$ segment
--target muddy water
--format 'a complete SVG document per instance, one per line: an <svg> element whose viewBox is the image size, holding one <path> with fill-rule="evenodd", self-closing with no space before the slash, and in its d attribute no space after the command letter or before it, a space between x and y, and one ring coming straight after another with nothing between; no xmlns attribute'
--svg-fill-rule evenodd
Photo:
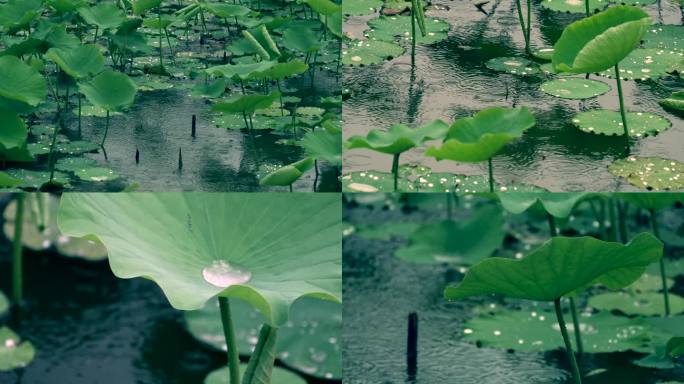
<svg viewBox="0 0 684 384"><path fill-rule="evenodd" d="M624 154L624 140L618 137L604 137L581 132L569 122L580 109L604 108L618 110L617 91L613 79L591 76L612 86L611 92L582 104L577 101L558 99L539 91L542 80L538 78L527 79L493 72L483 67L486 61L497 56L524 56L524 41L517 21L514 0L494 0L484 6L490 15L480 13L470 1L453 1L437 0L432 3L449 9L427 11L427 15L444 19L450 23L451 31L447 40L430 45L417 45L416 72L411 70L410 56L406 55L379 65L344 69L344 86L351 94L344 107L344 136L365 135L371 128L384 128L397 123L421 124L438 118L448 120L472 114L476 111L490 106L529 106L537 119L537 125L526 132L522 140L508 146L494 158L495 177L505 182L515 181L539 186L554 191L594 191L635 190L629 183L620 181L608 172L607 166ZM670 79L657 82L623 81L627 110L657 113L672 121L673 127L657 136L639 140L632 146L631 154L639 156L657 156L684 161L684 120L663 110L657 103L658 99L669 95L672 90L682 87L682 82ZM547 11L534 1L531 46L551 46L559 37L564 26L581 17ZM473 175L486 175L486 164L459 164L449 161L438 162L423 155L423 149L415 149L401 155L402 162L426 165L437 171ZM345 153L345 173L369 169L390 172L391 156L356 149ZM680 9L673 3L661 1L659 7L655 4L645 8L655 20L667 24L682 24ZM360 37L370 16L349 19L345 25L345 33Z"/></svg>

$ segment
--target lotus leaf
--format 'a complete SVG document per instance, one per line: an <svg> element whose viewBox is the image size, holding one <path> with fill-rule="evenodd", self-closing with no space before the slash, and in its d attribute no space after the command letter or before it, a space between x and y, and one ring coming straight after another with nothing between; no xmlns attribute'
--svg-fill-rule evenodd
<svg viewBox="0 0 684 384"><path fill-rule="evenodd" d="M82 45L76 48L70 50L66 50L53 48L47 51L45 56L59 65L61 69L74 79L79 80L100 73L104 67L104 58L98 45L92 44L88 45Z"/></svg>
<svg viewBox="0 0 684 384"><path fill-rule="evenodd" d="M22 368L31 363L35 355L35 350L31 342L27 341L21 342L19 336L7 327L0 327L0 372L13 370L18 368Z"/></svg>
<svg viewBox="0 0 684 384"><path fill-rule="evenodd" d="M650 190L677 190L684 189L684 164L674 160L665 159L657 157L646 157L642 158L631 156L625 159L616 160L607 169L616 176L624 178L630 183L638 188Z"/></svg>
<svg viewBox="0 0 684 384"><path fill-rule="evenodd" d="M296 374L282 368L277 367L273 367L273 369L270 383L275 384L306 384L305 380ZM211 372L205 379L204 384L230 384L229 379L229 367L224 367ZM240 364L240 370L243 374L247 367L247 364Z"/></svg>
<svg viewBox="0 0 684 384"><path fill-rule="evenodd" d="M672 51L677 51L681 52L684 51L684 27L680 25L665 25L657 24L650 27L644 37L643 48L657 48Z"/></svg>
<svg viewBox="0 0 684 384"><path fill-rule="evenodd" d="M462 331L464 339L473 343L478 342L485 347L516 350L522 352L538 352L554 350L564 347L556 317L553 312L540 308L533 308L524 311L504 309L497 310L490 314L486 313L467 321ZM582 313L579 319L584 351L591 353L606 353L633 350L644 351L643 345L650 340L650 327L638 318L633 319L604 312L594 314ZM570 322L567 326L569 334L574 335L574 325Z"/></svg>
<svg viewBox="0 0 684 384"><path fill-rule="evenodd" d="M532 54L535 58L546 61L551 61L552 59L553 54L554 50L551 46L551 48L547 47L543 47L545 48L540 48L533 51Z"/></svg>
<svg viewBox="0 0 684 384"><path fill-rule="evenodd" d="M325 130L316 130L307 133L301 141L301 146L304 148L308 155L318 160L322 160L326 161L332 165L339 167L342 166L342 135L338 133L329 132Z"/></svg>
<svg viewBox="0 0 684 384"><path fill-rule="evenodd" d="M488 257L502 245L505 233L502 229L503 225L503 217L500 208L495 206L487 206L475 210L468 219L456 221L447 220L434 224L428 224L418 229L410 235L408 246L399 249L394 253L399 258L407 261L419 263L447 263L461 265L470 265Z"/></svg>
<svg viewBox="0 0 684 384"><path fill-rule="evenodd" d="M207 73L213 76L217 76L220 75L227 78L238 80L248 80L256 78L271 68L278 63L274 61L262 61L257 63L239 64L230 64L212 67L205 69Z"/></svg>
<svg viewBox="0 0 684 384"><path fill-rule="evenodd" d="M663 298L662 294L655 292L638 293L638 294L623 292L609 292L589 297L588 306L604 311L618 310L629 315L641 315L645 316L658 315L665 312ZM669 300L670 310L672 314L684 312L684 298L673 294L669 294Z"/></svg>
<svg viewBox="0 0 684 384"><path fill-rule="evenodd" d="M115 275L121 278L146 277L158 283L173 306L182 310L201 309L210 298L217 296L246 300L261 312L269 325L278 326L285 324L291 304L302 295L337 301L341 300L341 232L340 201L338 196L270 193L252 194L164 193L135 194L75 193L62 196L58 223L63 233L69 236L97 238L108 248L110 266Z"/></svg>
<svg viewBox="0 0 684 384"><path fill-rule="evenodd" d="M21 180L12 177L8 174L4 172L0 171L0 188L15 187L21 184Z"/></svg>
<svg viewBox="0 0 684 384"><path fill-rule="evenodd" d="M135 83L124 73L116 72L108 69L102 72L91 81L87 83L83 83L79 84L79 90L94 105L104 108L109 111L113 111L122 109L131 105L134 101L137 90Z"/></svg>
<svg viewBox="0 0 684 384"><path fill-rule="evenodd" d="M486 67L495 71L509 73L509 74L525 76L539 74L539 68L532 61L525 59L514 57L498 57L488 60L485 64Z"/></svg>
<svg viewBox="0 0 684 384"><path fill-rule="evenodd" d="M614 6L605 11L577 21L565 28L561 36L554 46L554 53L552 61L554 70L560 72L581 73L600 72L611 68L621 61L639 44L651 22L650 18L643 10L630 6Z"/></svg>
<svg viewBox="0 0 684 384"><path fill-rule="evenodd" d="M376 40L392 42L398 39L402 41L411 41L411 16L393 16L387 17L383 16L369 21L368 24L371 29L364 32L365 36L370 40ZM429 44L447 39L450 26L446 21L438 19L426 20L426 35L416 34L416 43Z"/></svg>
<svg viewBox="0 0 684 384"><path fill-rule="evenodd" d="M677 92L673 92L671 96L667 98L658 101L663 107L667 108L681 112L684 112L684 91L679 91Z"/></svg>
<svg viewBox="0 0 684 384"><path fill-rule="evenodd" d="M7 150L21 147L21 146L25 145L27 137L27 131L24 122L12 111L0 108L0 127L3 127L0 131L0 148Z"/></svg>
<svg viewBox="0 0 684 384"><path fill-rule="evenodd" d="M342 4L342 13L346 16L358 16L369 15L374 13L378 11L383 5L383 0L345 0Z"/></svg>
<svg viewBox="0 0 684 384"><path fill-rule="evenodd" d="M420 146L424 141L443 138L449 128L447 124L441 120L436 120L427 124L417 128L412 128L402 124L393 125L387 131L375 130L371 130L366 137L358 136L353 136L349 138L347 148L351 149L358 148L367 148L379 152L389 154L399 154L408 150L414 147Z"/></svg>
<svg viewBox="0 0 684 384"><path fill-rule="evenodd" d="M392 173L388 173L376 171L358 171L342 176L343 192L366 192L370 193L377 192L389 192L394 191L394 176ZM397 191L411 191L415 189L408 180L400 177L398 181ZM402 168L400 165L400 175Z"/></svg>
<svg viewBox="0 0 684 384"><path fill-rule="evenodd" d="M570 99L587 99L598 96L610 91L611 87L608 85L602 82L594 80L581 78L561 78L559 79L551 80L542 84L540 89L544 92L550 95L561 98Z"/></svg>
<svg viewBox="0 0 684 384"><path fill-rule="evenodd" d="M472 117L466 117L458 119L452 124L441 147L431 147L426 150L425 154L441 160L445 159L468 162L478 162L490 159L508 143L521 137L524 131L535 125L535 119L526 107L518 108L511 108L493 107L479 111Z"/></svg>
<svg viewBox="0 0 684 384"><path fill-rule="evenodd" d="M233 4L210 3L206 3L205 6L207 10L216 16L223 19L230 18L246 16L251 12L250 8L241 5Z"/></svg>
<svg viewBox="0 0 684 384"><path fill-rule="evenodd" d="M309 68L309 65L298 59L295 59L290 61L276 64L264 71L254 74L254 79L259 79L282 80L286 78L306 72Z"/></svg>
<svg viewBox="0 0 684 384"><path fill-rule="evenodd" d="M334 2L329 0L304 0L303 2L309 5L313 10L322 15L327 16L333 16L341 13L342 7Z"/></svg>
<svg viewBox="0 0 684 384"><path fill-rule="evenodd" d="M295 51L306 53L312 53L320 50L323 46L319 39L319 36L313 31L311 29L304 26L292 26L284 31L282 43L285 48Z"/></svg>
<svg viewBox="0 0 684 384"><path fill-rule="evenodd" d="M78 9L78 13L86 23L97 26L100 30L115 29L122 25L127 20L123 11L117 7L114 2L103 2L96 5L88 7L83 7Z"/></svg>
<svg viewBox="0 0 684 384"><path fill-rule="evenodd" d="M137 15L143 14L149 10L160 6L162 1L160 0L133 0L132 3L133 12Z"/></svg>
<svg viewBox="0 0 684 384"><path fill-rule="evenodd" d="M216 80L204 83L201 83L195 86L192 91L192 95L198 97L217 98L221 96L225 92L227 85L228 87L227 79L223 78L218 78Z"/></svg>
<svg viewBox="0 0 684 384"><path fill-rule="evenodd" d="M445 289L445 297L450 300L457 300L472 296L488 294L501 294L509 297L541 301L553 301L565 295L594 283L600 283L611 289L618 289L628 285L637 280L649 264L657 261L662 257L663 245L658 239L648 233L642 233L626 245L598 240L591 237L554 237L522 259L516 260L495 257L482 261L469 269L462 281L456 286L450 286Z"/></svg>
<svg viewBox="0 0 684 384"><path fill-rule="evenodd" d="M50 181L50 172L34 171L22 169L10 169L6 171L8 175L16 179L21 180L21 183L16 186L25 189L32 189L36 190L41 188L42 186ZM52 181L67 186L68 186L69 178L67 174L60 172L55 172Z"/></svg>
<svg viewBox="0 0 684 384"><path fill-rule="evenodd" d="M0 107L2 98L27 104L31 106L36 106L44 100L47 94L47 89L46 82L42 75L35 69L25 64L19 58L12 56L2 56L0 59Z"/></svg>
<svg viewBox="0 0 684 384"><path fill-rule="evenodd" d="M620 62L619 68L620 78L630 80L639 80L644 81L648 79L656 79L665 76L670 73L684 70L684 52L669 51L655 48L645 49L638 48L631 52L625 59ZM608 77L614 77L614 70L607 70L600 73L600 75Z"/></svg>
<svg viewBox="0 0 684 384"><path fill-rule="evenodd" d="M49 6L61 13L73 12L79 8L86 5L86 0L48 0Z"/></svg>
<svg viewBox="0 0 684 384"><path fill-rule="evenodd" d="M624 130L620 112L600 109L578 113L572 121L580 130L589 133L608 135L620 135L624 136ZM665 118L654 114L642 112L627 112L626 116L631 137L639 137L654 136L661 132L671 128L671 122Z"/></svg>
<svg viewBox="0 0 684 384"><path fill-rule="evenodd" d="M245 112L252 115L256 110L270 107L274 101L278 100L281 92L275 91L266 95L259 95L259 94L234 97L225 101L219 102L212 107L212 111L216 112L231 113L238 113Z"/></svg>
<svg viewBox="0 0 684 384"><path fill-rule="evenodd" d="M280 168L264 177L259 181L260 185L283 186L287 186L291 185L301 177L314 166L314 160L308 157L304 159Z"/></svg>
<svg viewBox="0 0 684 384"><path fill-rule="evenodd" d="M672 357L677 358L684 355L684 337L672 337L667 343L666 348L666 354Z"/></svg>
<svg viewBox="0 0 684 384"><path fill-rule="evenodd" d="M342 50L342 63L346 65L368 65L380 63L386 60L390 60L403 54L405 50L400 46L391 42L368 40L352 40L347 43L348 47Z"/></svg>
<svg viewBox="0 0 684 384"><path fill-rule="evenodd" d="M10 30L14 30L23 28L40 15L43 8L43 0L9 0L4 4L0 5L0 25Z"/></svg>
<svg viewBox="0 0 684 384"><path fill-rule="evenodd" d="M536 205L541 205L545 211L557 218L565 218L569 217L575 206L588 194L580 193L520 193L499 193L498 196L503 207L508 211L514 214L519 214Z"/></svg>

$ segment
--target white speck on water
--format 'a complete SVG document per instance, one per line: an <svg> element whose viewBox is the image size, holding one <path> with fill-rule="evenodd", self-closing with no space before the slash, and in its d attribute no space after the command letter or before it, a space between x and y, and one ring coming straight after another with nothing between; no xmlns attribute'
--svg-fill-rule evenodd
<svg viewBox="0 0 684 384"><path fill-rule="evenodd" d="M205 281L215 286L223 288L229 287L233 285L244 284L250 281L252 274L250 271L230 264L226 261L222 260L215 260L211 265L204 268L202 274Z"/></svg>

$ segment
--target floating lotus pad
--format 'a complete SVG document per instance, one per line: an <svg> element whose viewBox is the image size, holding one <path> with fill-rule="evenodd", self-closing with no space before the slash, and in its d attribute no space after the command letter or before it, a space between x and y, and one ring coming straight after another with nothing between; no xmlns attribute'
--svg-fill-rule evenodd
<svg viewBox="0 0 684 384"><path fill-rule="evenodd" d="M585 14L586 11L585 0L544 0L540 3L542 7L558 12L575 13L580 13ZM589 0L589 6L591 11L601 10L609 4L609 0Z"/></svg>
<svg viewBox="0 0 684 384"><path fill-rule="evenodd" d="M36 171L21 169L10 169L5 172L12 177L21 180L21 184L16 186L23 189L38 189L42 186L50 181L50 172ZM54 175L53 181L63 185L68 186L69 181L69 177L67 174L60 172L55 172Z"/></svg>
<svg viewBox="0 0 684 384"><path fill-rule="evenodd" d="M342 374L341 353L342 307L337 303L310 298L303 298L296 301L292 306L290 319L279 331L276 349L276 358L285 365L293 369L321 379L340 379ZM186 312L185 316L190 332L198 339L219 350L226 350L225 338L221 321L218 302L210 302L202 310ZM264 320L263 316L246 302L239 300L231 300L231 310L240 355L247 356L251 355L257 340L259 329Z"/></svg>
<svg viewBox="0 0 684 384"><path fill-rule="evenodd" d="M253 130L271 130L280 129L289 126L292 122L292 118L287 116L283 117L277 116L276 117L261 115L256 115L252 116ZM221 113L214 115L211 121L216 127L227 129L247 129L244 118L241 114L228 113L226 114Z"/></svg>
<svg viewBox="0 0 684 384"><path fill-rule="evenodd" d="M552 61L555 72L581 73L598 72L610 69L625 58L639 43L651 22L650 17L643 10L630 6L614 6L605 11L577 21L565 28L561 36L554 46L554 53Z"/></svg>
<svg viewBox="0 0 684 384"><path fill-rule="evenodd" d="M342 177L343 192L390 192L394 191L394 177L392 173L381 172L377 171L360 171L347 174ZM409 180L400 177L398 180L397 191L413 191L415 188Z"/></svg>
<svg viewBox="0 0 684 384"><path fill-rule="evenodd" d="M474 343L478 342L487 347L525 352L541 352L564 348L562 336L554 312L543 309L527 308L523 310L498 309L492 313L485 313L466 322L461 330L464 339ZM638 318L632 319L622 316L616 316L606 312L595 314L582 313L579 317L580 328L585 352L594 353L606 353L632 350L641 351L647 350L644 346L650 341L650 327ZM574 327L572 321L566 324L571 338L574 338Z"/></svg>
<svg viewBox="0 0 684 384"><path fill-rule="evenodd" d="M598 96L610 91L611 87L603 82L589 79L579 78L571 77L573 78L561 78L548 81L542 84L540 88L543 92L556 97L568 99L586 99Z"/></svg>
<svg viewBox="0 0 684 384"><path fill-rule="evenodd" d="M35 350L31 342L27 341L22 342L17 334L7 327L0 327L0 372L23 368L33 361L35 354Z"/></svg>
<svg viewBox="0 0 684 384"><path fill-rule="evenodd" d="M106 117L106 109L98 106L90 105L82 105L81 112L81 116L94 117L98 117L102 118ZM110 116L122 115L122 112L110 112ZM78 110L76 107L72 112L76 115L78 115Z"/></svg>
<svg viewBox="0 0 684 384"><path fill-rule="evenodd" d="M680 51L678 52L654 48L648 49L636 49L620 62L619 67L620 78L631 80L639 80L656 79L667 75L672 72L684 70L684 52ZM606 77L614 77L614 70L610 69L599 73Z"/></svg>
<svg viewBox="0 0 684 384"><path fill-rule="evenodd" d="M368 65L381 63L386 60L390 60L404 54L404 48L394 43L382 41L366 40L352 40L347 43L347 48L342 50L342 63L346 65Z"/></svg>
<svg viewBox="0 0 684 384"><path fill-rule="evenodd" d="M498 57L488 60L485 64L486 67L497 72L503 72L515 75L520 75L525 76L534 75L541 72L534 62L523 58L511 57Z"/></svg>
<svg viewBox="0 0 684 384"><path fill-rule="evenodd" d="M626 292L609 292L589 297L588 306L605 311L618 310L629 315L639 315L646 316L659 315L665 312L663 296L661 293L653 292L645 292L634 294ZM670 310L672 314L676 314L684 312L684 298L674 294L669 294L669 300Z"/></svg>
<svg viewBox="0 0 684 384"><path fill-rule="evenodd" d="M576 115L572 121L574 125L584 132L607 135L611 136L616 135L624 135L620 112L605 110L590 110ZM626 116L631 137L639 137L654 136L670 128L671 122L665 118L654 114L642 112L627 112Z"/></svg>
<svg viewBox="0 0 684 384"><path fill-rule="evenodd" d="M392 42L398 40L405 42L411 42L411 16L381 16L380 18L369 21L368 24L371 29L364 32L364 35L370 40L378 40ZM425 22L426 30L426 37L420 33L416 32L416 43L425 44L429 44L444 40L448 38L449 24L443 20L432 18L426 18Z"/></svg>
<svg viewBox="0 0 684 384"><path fill-rule="evenodd" d="M684 112L684 91L679 91L673 93L669 98L662 99L657 102L663 107L682 112Z"/></svg>
<svg viewBox="0 0 684 384"><path fill-rule="evenodd" d="M450 300L458 300L473 296L491 294L501 294L509 297L539 301L552 301L590 285L600 283L611 289L619 289L631 284L639 278L649 264L659 260L662 256L663 244L651 234L641 233L626 245L598 240L591 237L553 237L528 255L519 260L496 257L484 260L470 268L461 282L456 286L448 286L445 290L445 297Z"/></svg>
<svg viewBox="0 0 684 384"><path fill-rule="evenodd" d="M270 325L279 326L286 324L291 303L304 295L336 301L341 300L341 216L341 203L338 196L271 193L238 195L201 193L179 194L160 193L136 194L75 193L63 195L58 222L63 233L70 236L97 238L108 248L110 267L115 275L122 278L146 277L158 283L173 307L183 310L201 309L207 301L219 295L247 301L261 312ZM107 215L97 214L106 210Z"/></svg>
<svg viewBox="0 0 684 384"><path fill-rule="evenodd" d="M408 245L397 249L395 256L406 261L418 263L447 263L461 265L471 265L489 256L501 246L506 232L502 230L503 224L503 217L500 207L490 205L474 210L468 219L456 221L448 220L437 223L424 225L410 235Z"/></svg>
<svg viewBox="0 0 684 384"><path fill-rule="evenodd" d="M611 164L608 169L613 175L624 178L630 183L638 188L650 190L677 190L684 189L684 163L657 157L650 157L640 158L631 156L626 159L620 159Z"/></svg>
<svg viewBox="0 0 684 384"><path fill-rule="evenodd" d="M98 182L116 180L120 176L110 169L97 166L97 162L92 159L79 157L77 158L64 158L59 160L56 164L55 168L61 171L74 173L75 176L84 181L93 181Z"/></svg>
<svg viewBox="0 0 684 384"><path fill-rule="evenodd" d="M381 8L383 4L383 0L345 0L342 4L342 13L346 16L359 16L368 15L372 14L376 12Z"/></svg>
<svg viewBox="0 0 684 384"><path fill-rule="evenodd" d="M649 27L649 28L644 38L643 48L656 48L671 51L684 52L684 26L680 25L663 25L657 24Z"/></svg>
<svg viewBox="0 0 684 384"><path fill-rule="evenodd" d="M270 384L306 384L307 382L300 376L285 369L278 367L273 367ZM230 384L230 371L228 366L212 371L205 379L204 384ZM243 374L247 368L247 364L240 364L240 370Z"/></svg>
<svg viewBox="0 0 684 384"><path fill-rule="evenodd" d="M551 61L553 56L554 48L550 47L545 47L543 48L535 49L532 53L533 56L538 59L546 61Z"/></svg>

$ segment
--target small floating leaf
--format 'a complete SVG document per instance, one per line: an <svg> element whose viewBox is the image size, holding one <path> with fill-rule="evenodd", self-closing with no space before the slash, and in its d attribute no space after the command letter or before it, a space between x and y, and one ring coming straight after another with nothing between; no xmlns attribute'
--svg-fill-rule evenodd
<svg viewBox="0 0 684 384"><path fill-rule="evenodd" d="M586 99L598 96L610 91L611 87L605 83L594 80L574 77L572 78L562 78L549 81L542 84L540 88L543 92L556 97L568 99Z"/></svg>
<svg viewBox="0 0 684 384"><path fill-rule="evenodd" d="M382 41L393 42L397 40L407 42L411 41L411 16L381 16L380 18L369 21L368 24L371 29L364 32L365 36L370 40L378 40ZM416 34L416 43L429 44L447 39L450 26L446 21L429 17L426 21L426 35L424 36L418 32Z"/></svg>
<svg viewBox="0 0 684 384"><path fill-rule="evenodd" d="M499 57L488 60L485 64L486 67L497 72L503 72L515 75L527 76L539 73L539 68L531 61L523 58L511 57Z"/></svg>
<svg viewBox="0 0 684 384"><path fill-rule="evenodd" d="M590 110L576 115L572 120L573 124L583 131L589 133L608 135L624 135L624 131L620 112L605 110ZM627 112L626 116L631 137L639 137L654 136L670 128L672 123L665 118L654 114L642 112Z"/></svg>
<svg viewBox="0 0 684 384"><path fill-rule="evenodd" d="M10 169L5 172L13 178L21 180L21 183L17 187L24 189L41 189L39 188L50 181L50 172L34 171L23 169ZM69 182L69 177L67 174L60 172L55 172L53 181L67 186Z"/></svg>
<svg viewBox="0 0 684 384"><path fill-rule="evenodd" d="M281 186L287 186L291 185L305 174L309 170L314 166L314 162L312 158L308 157L306 158L291 164L281 167L262 178L259 182L260 185Z"/></svg>
<svg viewBox="0 0 684 384"><path fill-rule="evenodd" d="M684 91L675 92L669 97L658 101L658 103L667 109L675 110L680 112L684 112Z"/></svg>
<svg viewBox="0 0 684 384"><path fill-rule="evenodd" d="M657 24L650 26L644 38L643 48L656 48L671 51L684 52L684 26L680 25L665 25Z"/></svg>
<svg viewBox="0 0 684 384"><path fill-rule="evenodd" d="M343 15L348 16L359 16L368 15L372 14L376 12L381 8L383 4L383 0L345 0L342 4L342 11Z"/></svg>
<svg viewBox="0 0 684 384"><path fill-rule="evenodd" d="M346 65L368 65L381 63L386 60L390 60L404 54L404 48L394 43L382 41L368 40L352 40L347 43L347 48L342 50L342 63Z"/></svg>
<svg viewBox="0 0 684 384"><path fill-rule="evenodd" d="M662 293L652 292L630 293L628 292L609 292L589 297L588 306L604 311L618 310L629 315L641 315L646 316L657 315L665 313L663 297ZM671 293L669 297L670 310L672 314L676 314L684 312L684 298Z"/></svg>
<svg viewBox="0 0 684 384"><path fill-rule="evenodd" d="M679 190L684 188L684 163L673 160L655 157L650 157L640 158L631 156L626 159L620 159L611 164L608 169L613 175L627 179L631 184L641 189L654 190Z"/></svg>
<svg viewBox="0 0 684 384"><path fill-rule="evenodd" d="M7 327L0 327L0 372L13 370L19 368L23 368L33 361L35 354L35 350L31 342L27 341L22 342L17 334Z"/></svg>

